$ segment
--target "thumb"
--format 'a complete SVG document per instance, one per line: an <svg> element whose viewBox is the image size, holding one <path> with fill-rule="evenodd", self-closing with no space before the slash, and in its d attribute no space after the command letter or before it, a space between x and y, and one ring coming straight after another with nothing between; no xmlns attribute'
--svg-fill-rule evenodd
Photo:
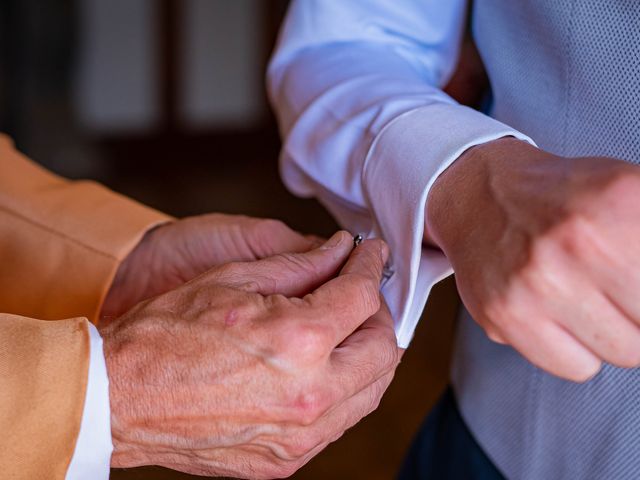
<svg viewBox="0 0 640 480"><path fill-rule="evenodd" d="M223 268L216 280L227 285L264 295L280 294L290 297L302 297L338 274L353 249L353 238L347 231L339 231L323 244L316 248L304 253L282 253L258 261L233 264L231 268Z"/></svg>

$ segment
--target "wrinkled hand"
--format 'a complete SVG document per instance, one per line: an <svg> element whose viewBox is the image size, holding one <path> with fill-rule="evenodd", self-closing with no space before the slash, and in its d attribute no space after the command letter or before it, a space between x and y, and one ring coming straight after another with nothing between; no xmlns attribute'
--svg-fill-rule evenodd
<svg viewBox="0 0 640 480"><path fill-rule="evenodd" d="M426 226L429 239L443 250L453 264L461 298L474 318L493 340L511 345L537 366L566 379L584 381L597 373L603 361L622 367L634 367L640 364L640 180L640 168L609 158L565 158L555 156L514 139L503 139L470 150L448 169L435 184L429 198Z"/></svg>
<svg viewBox="0 0 640 480"><path fill-rule="evenodd" d="M306 237L290 229L280 221L222 214L210 214L187 218L163 225L148 232L139 244L120 266L103 305L101 316L104 321L108 321L124 313L140 301L168 291L192 279L211 268L228 262L256 260L280 253L291 252L305 252L317 244L318 240L312 237Z"/></svg>
<svg viewBox="0 0 640 480"><path fill-rule="evenodd" d="M154 464L196 474L250 478L287 477L377 406L400 358L389 312L380 302L379 287L383 265L388 255L386 246L379 240L365 241L352 252L352 237L340 231L325 246L307 253L279 255L255 262L231 263L214 269L170 292L142 303L101 330L110 385L111 419L114 448L112 466L121 467Z"/></svg>

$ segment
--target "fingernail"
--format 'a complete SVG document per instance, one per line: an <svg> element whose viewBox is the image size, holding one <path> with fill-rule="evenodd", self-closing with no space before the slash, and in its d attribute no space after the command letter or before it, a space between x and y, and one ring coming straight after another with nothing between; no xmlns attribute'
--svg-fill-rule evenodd
<svg viewBox="0 0 640 480"><path fill-rule="evenodd" d="M380 241L380 255L383 262L384 263L386 263L388 259L389 255L389 249L387 245L384 241Z"/></svg>
<svg viewBox="0 0 640 480"><path fill-rule="evenodd" d="M337 232L324 243L320 248L321 250L325 250L335 248L340 245L343 241L345 237L340 233L342 232Z"/></svg>

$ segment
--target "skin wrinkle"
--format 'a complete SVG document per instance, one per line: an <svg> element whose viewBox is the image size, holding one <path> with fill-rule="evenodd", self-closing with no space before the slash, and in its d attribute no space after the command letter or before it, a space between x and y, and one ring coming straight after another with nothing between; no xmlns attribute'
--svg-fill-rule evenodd
<svg viewBox="0 0 640 480"><path fill-rule="evenodd" d="M172 433L159 434L150 430L146 432L143 424L135 437L141 444L148 445L152 443L155 453L164 453L175 452L176 445L187 449L193 455L209 453L219 449L230 448L252 442L261 436L268 435L280 435L282 430L270 425L261 425L247 426L241 431L219 433L215 435L204 436L200 439L194 438L188 440ZM186 416L172 419L175 423L170 427L179 430L180 420L185 424L184 430L188 431L195 422L208 422L217 418L221 420L242 420L246 418L252 418L239 415L227 415L192 417L194 416Z"/></svg>
<svg viewBox="0 0 640 480"><path fill-rule="evenodd" d="M308 250L313 245L311 240L290 229L280 222L267 219L256 219L240 215L208 214L166 223L149 231L135 249L121 264L108 295L103 304L101 315L103 320L111 321L143 299L167 292L214 267L233 261L240 262L251 261L283 251L303 252ZM277 236L269 235L273 225L278 225ZM256 258L255 253L263 254ZM255 247L259 241L261 247ZM131 263L136 268L130 268Z"/></svg>

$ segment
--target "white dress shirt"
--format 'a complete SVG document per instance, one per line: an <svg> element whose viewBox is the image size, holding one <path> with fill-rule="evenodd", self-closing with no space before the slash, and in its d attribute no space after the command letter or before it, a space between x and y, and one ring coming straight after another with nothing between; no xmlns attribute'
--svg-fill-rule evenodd
<svg viewBox="0 0 640 480"><path fill-rule="evenodd" d="M90 344L90 359L85 401L80 429L75 448L66 476L66 480L84 480L88 479L105 480L109 478L111 453L113 448L111 438L108 379L102 345L102 340L95 326L89 324Z"/></svg>
<svg viewBox="0 0 640 480"><path fill-rule="evenodd" d="M381 289L394 317L399 346L408 346L432 286L452 272L450 264L441 252L423 247L425 205L429 190L438 176L469 147L510 135L530 142L528 137L483 114L458 104L442 91L456 64L466 16L466 2L462 0L379 0L359 1L329 0L293 0L268 72L269 94L277 114L284 144L280 160L283 181L297 195L318 198L346 229L385 239L391 250L390 268L393 274Z"/></svg>
<svg viewBox="0 0 640 480"><path fill-rule="evenodd" d="M317 196L346 227L379 233L391 244L396 280L383 288L398 322L399 343L406 346L431 284L447 271L446 261L433 252L421 252L423 205L433 178L466 147L506 133L523 138L509 128L459 106L440 92L452 69L464 21L463 0L295 0L269 73L271 97L278 110L285 145L282 157L282 174L290 189L301 195ZM474 38L492 84L491 116L535 138L547 152L569 157L606 156L640 163L640 73L638 51L640 43L640 3L636 0L596 1L474 0L472 19ZM467 313L458 322L451 378L456 404L466 427L495 467L507 478L527 480L604 479L640 479L640 414L640 369L625 369L606 364L593 380L580 385L553 376L533 366L513 348L492 342Z"/></svg>
<svg viewBox="0 0 640 480"><path fill-rule="evenodd" d="M270 98L277 112L284 143L281 159L282 177L289 188L300 196L317 197L346 229L387 240L391 250L390 268L393 273L382 289L394 317L399 345L407 348L432 286L451 273L451 266L441 252L422 247L426 198L435 179L468 148L509 135L529 141L528 137L480 113L460 105L441 91L455 68L465 20L466 6L465 0L352 0L293 0L268 75ZM108 478L111 443L108 382L99 334L91 325L91 355L89 379L80 433L66 479Z"/></svg>

